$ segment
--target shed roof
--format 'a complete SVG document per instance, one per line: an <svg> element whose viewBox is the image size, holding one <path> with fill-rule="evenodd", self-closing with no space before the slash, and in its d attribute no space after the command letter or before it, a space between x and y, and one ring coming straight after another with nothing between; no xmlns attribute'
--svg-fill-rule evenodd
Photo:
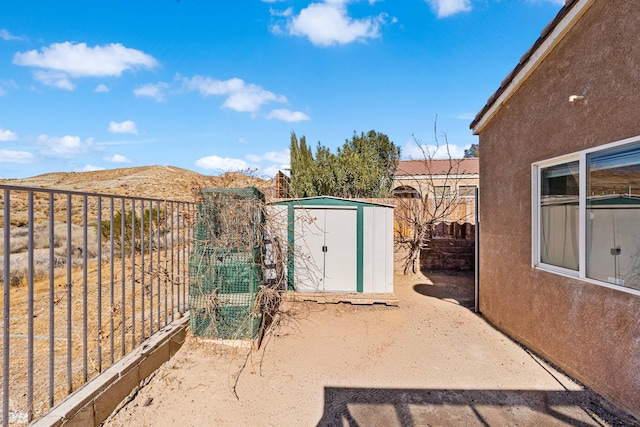
<svg viewBox="0 0 640 427"><path fill-rule="evenodd" d="M518 85L524 81L533 68L545 58L547 52L551 50L564 35L566 32L562 27L571 25L570 21L574 22L582 16L582 12L592 4L595 0L565 0L565 4L560 10L553 20L542 30L539 37L520 59L519 63L515 67L503 80L499 88L489 98L485 105L470 124L470 127L476 135L479 131L479 124L486 116L491 117L493 112L491 110L496 106L500 106L497 102L503 95L508 94L508 90L514 89L514 82Z"/></svg>
<svg viewBox="0 0 640 427"><path fill-rule="evenodd" d="M304 206L377 206L395 208L395 205L378 203L362 199L353 199L328 196L314 196L315 197L285 199L275 202L276 205L281 205L294 204Z"/></svg>
<svg viewBox="0 0 640 427"><path fill-rule="evenodd" d="M399 161L397 169L396 176L437 175L455 174L456 175L468 175L479 174L479 159L475 158L468 158L466 159L445 159L417 160Z"/></svg>

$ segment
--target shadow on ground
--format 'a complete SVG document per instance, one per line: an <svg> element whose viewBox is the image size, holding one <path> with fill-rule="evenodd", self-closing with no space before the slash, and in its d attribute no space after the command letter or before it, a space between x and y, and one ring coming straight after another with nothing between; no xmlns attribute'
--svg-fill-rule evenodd
<svg viewBox="0 0 640 427"><path fill-rule="evenodd" d="M448 272L434 272L422 271L422 274L428 279L423 283L419 283L413 286L413 289L420 294L456 303L467 308L474 308L475 302L475 285L473 273Z"/></svg>
<svg viewBox="0 0 640 427"><path fill-rule="evenodd" d="M458 390L436 389L400 389L325 387L324 411L318 427L343 426L353 427L377 425L409 427L414 426L441 425L445 426L454 425L477 426L518 425L624 426L637 425L633 419L626 418L590 390L573 391L524 390Z"/></svg>

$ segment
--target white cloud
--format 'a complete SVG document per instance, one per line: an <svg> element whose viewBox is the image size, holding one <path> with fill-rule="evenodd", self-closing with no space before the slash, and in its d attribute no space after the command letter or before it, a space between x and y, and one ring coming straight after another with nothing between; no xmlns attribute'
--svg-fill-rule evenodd
<svg viewBox="0 0 640 427"><path fill-rule="evenodd" d="M45 70L33 74L35 78L45 84L65 89L69 89L72 85L69 79L80 77L119 77L124 71L142 68L153 68L158 65L157 61L150 55L135 49L127 48L121 44L115 43L101 46L89 47L84 43L63 42L52 44L48 47L43 47L41 51L33 50L14 54L13 63L17 65L39 68Z"/></svg>
<svg viewBox="0 0 640 427"><path fill-rule="evenodd" d="M14 141L18 139L18 135L14 132L9 130L7 130L0 128L0 141Z"/></svg>
<svg viewBox="0 0 640 427"><path fill-rule="evenodd" d="M109 125L108 131L114 133L123 133L138 134L137 126L135 122L130 120L127 120L119 123L112 120Z"/></svg>
<svg viewBox="0 0 640 427"><path fill-rule="evenodd" d="M259 163L265 161L276 163L288 163L290 160L290 152L288 148L280 151L273 151L265 153L261 155L251 154L246 155L245 158L250 162L255 163Z"/></svg>
<svg viewBox="0 0 640 427"><path fill-rule="evenodd" d="M101 93L105 93L109 92L109 88L104 84L99 84L94 90L94 92Z"/></svg>
<svg viewBox="0 0 640 427"><path fill-rule="evenodd" d="M141 86L133 90L135 96L140 96L149 97L154 99L159 102L162 102L166 100L166 92L169 87L168 83L160 82L156 84L148 84Z"/></svg>
<svg viewBox="0 0 640 427"><path fill-rule="evenodd" d="M75 85L71 81L66 73L62 72L54 71L46 71L38 70L33 72L34 79L48 86L52 86L61 89L73 91L75 89Z"/></svg>
<svg viewBox="0 0 640 427"><path fill-rule="evenodd" d="M291 18L288 24L288 30L290 35L306 37L316 46L329 46L337 44L343 45L356 41L362 41L380 37L380 25L384 23L386 15L382 14L375 17L369 17L361 19L355 19L349 16L346 7L347 0L326 0L322 3L313 3L301 10L299 14Z"/></svg>
<svg viewBox="0 0 640 427"><path fill-rule="evenodd" d="M24 164L33 162L34 157L32 153L24 151L0 150L0 162L7 163L20 163Z"/></svg>
<svg viewBox="0 0 640 427"><path fill-rule="evenodd" d="M292 15L293 13L293 7L289 7L283 11L280 11L273 8L270 8L270 15L273 16L284 17L288 17Z"/></svg>
<svg viewBox="0 0 640 427"><path fill-rule="evenodd" d="M261 155L251 154L245 156L246 160L251 163L251 167L254 167L258 169L260 175L272 177L280 170L283 171L290 168L290 153L289 148L278 151L267 152Z"/></svg>
<svg viewBox="0 0 640 427"><path fill-rule="evenodd" d="M0 80L0 96L4 95L7 93L5 89L6 88L18 89L18 85L13 80L9 79L10 80Z"/></svg>
<svg viewBox="0 0 640 427"><path fill-rule="evenodd" d="M265 153L264 158L266 160L273 161L271 162L288 163L290 160L290 152L288 148L287 149Z"/></svg>
<svg viewBox="0 0 640 427"><path fill-rule="evenodd" d="M281 35L285 34L284 30L282 28L279 24L273 24L269 26L269 31L273 34L277 35Z"/></svg>
<svg viewBox="0 0 640 427"><path fill-rule="evenodd" d="M109 162L116 163L132 163L132 161L123 155L117 154L114 155L109 157L105 157L104 160Z"/></svg>
<svg viewBox="0 0 640 427"><path fill-rule="evenodd" d="M227 158L223 158L218 156L212 155L213 156L204 157L197 160L195 164L199 167L203 169L210 170L225 171L237 171L246 169L250 166L247 162L241 159Z"/></svg>
<svg viewBox="0 0 640 427"><path fill-rule="evenodd" d="M105 169L104 167L89 165L91 164L88 164L79 170L82 172L90 172L102 170L106 170Z"/></svg>
<svg viewBox="0 0 640 427"><path fill-rule="evenodd" d="M454 15L455 14L463 12L467 12L472 9L471 4L471 0L428 0L437 14L438 18L442 18Z"/></svg>
<svg viewBox="0 0 640 427"><path fill-rule="evenodd" d="M287 171L285 170L290 169L290 165L288 164L284 164L282 165L273 165L260 170L260 175L265 176L272 178L279 172L277 171L281 171L288 175Z"/></svg>
<svg viewBox="0 0 640 427"><path fill-rule="evenodd" d="M204 96L216 95L221 96L228 96L222 105L223 108L228 108L240 112L255 112L259 110L261 106L269 102L277 102L286 103L287 100L285 96L275 94L262 88L258 85L245 83L242 79L234 78L227 80L223 80L213 79L209 77L195 76L190 79L185 77L183 80L184 87L188 90L197 91Z"/></svg>
<svg viewBox="0 0 640 427"><path fill-rule="evenodd" d="M307 114L298 111L294 112L287 109L273 109L265 118L272 119L276 119L289 122L294 122L310 120L310 118Z"/></svg>
<svg viewBox="0 0 640 427"><path fill-rule="evenodd" d="M153 68L158 65L157 61L150 55L138 50L125 47L121 44L114 43L102 46L89 47L84 43L75 44L68 42L51 44L50 47L43 47L41 52L34 50L14 54L13 63L17 65L37 67L64 72L73 77L103 77L110 76L119 77L124 71L139 68Z"/></svg>
<svg viewBox="0 0 640 427"><path fill-rule="evenodd" d="M438 145L440 146L425 144L416 145L415 141L408 141L402 149L403 156L415 160L419 160L427 158L442 159L446 159L450 158L455 159L459 159L464 157L464 153L465 147L458 146L453 144L448 144L448 153L446 145Z"/></svg>
<svg viewBox="0 0 640 427"><path fill-rule="evenodd" d="M21 37L15 36L5 29L0 29L0 38L1 38L6 41L17 40L23 40L23 38Z"/></svg>
<svg viewBox="0 0 640 427"><path fill-rule="evenodd" d="M71 157L79 153L87 151L91 147L93 143L92 139L88 139L83 143L80 138L81 137L68 135L61 137L54 137L46 135L39 135L36 142L43 147L41 153L48 156L59 157Z"/></svg>

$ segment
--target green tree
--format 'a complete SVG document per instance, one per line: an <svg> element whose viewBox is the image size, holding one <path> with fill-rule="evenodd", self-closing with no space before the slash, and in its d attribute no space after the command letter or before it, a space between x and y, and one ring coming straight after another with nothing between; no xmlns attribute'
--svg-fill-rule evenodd
<svg viewBox="0 0 640 427"><path fill-rule="evenodd" d="M400 148L390 141L387 135L372 130L367 133L362 132L359 136L355 133L351 139L346 141L342 148L338 150L338 160L345 174L345 179L343 192L346 197L371 197L376 198L387 197L392 188L394 176L400 156Z"/></svg>
<svg viewBox="0 0 640 427"><path fill-rule="evenodd" d="M465 149L464 156L464 158L478 158L479 156L479 144L472 144L469 149Z"/></svg>
<svg viewBox="0 0 640 427"><path fill-rule="evenodd" d="M314 155L307 146L303 135L299 144L296 135L292 132L291 143L291 186L295 194L300 197L323 195L340 197L371 198L387 197L392 189L394 175L400 155L400 148L390 141L387 135L372 130L366 133L354 134L350 140L346 140L343 146L335 154L319 142Z"/></svg>
<svg viewBox="0 0 640 427"><path fill-rule="evenodd" d="M290 172L291 178L291 190L300 197L308 197L317 195L314 191L312 184L315 164L311 150L306 144L306 137L302 136L299 143L296 134L292 131L290 146L290 158L291 168Z"/></svg>

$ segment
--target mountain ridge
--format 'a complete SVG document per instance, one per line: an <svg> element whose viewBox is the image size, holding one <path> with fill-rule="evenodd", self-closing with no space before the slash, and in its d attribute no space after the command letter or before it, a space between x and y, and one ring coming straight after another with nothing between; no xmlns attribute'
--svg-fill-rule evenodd
<svg viewBox="0 0 640 427"><path fill-rule="evenodd" d="M65 190L123 196L169 199L192 201L200 188L217 187L233 188L256 187L268 194L273 186L271 181L247 175L241 172L228 172L219 176L205 175L186 169L169 165L165 166L151 165L83 172L54 172L21 179L0 179L0 184L29 187Z"/></svg>

